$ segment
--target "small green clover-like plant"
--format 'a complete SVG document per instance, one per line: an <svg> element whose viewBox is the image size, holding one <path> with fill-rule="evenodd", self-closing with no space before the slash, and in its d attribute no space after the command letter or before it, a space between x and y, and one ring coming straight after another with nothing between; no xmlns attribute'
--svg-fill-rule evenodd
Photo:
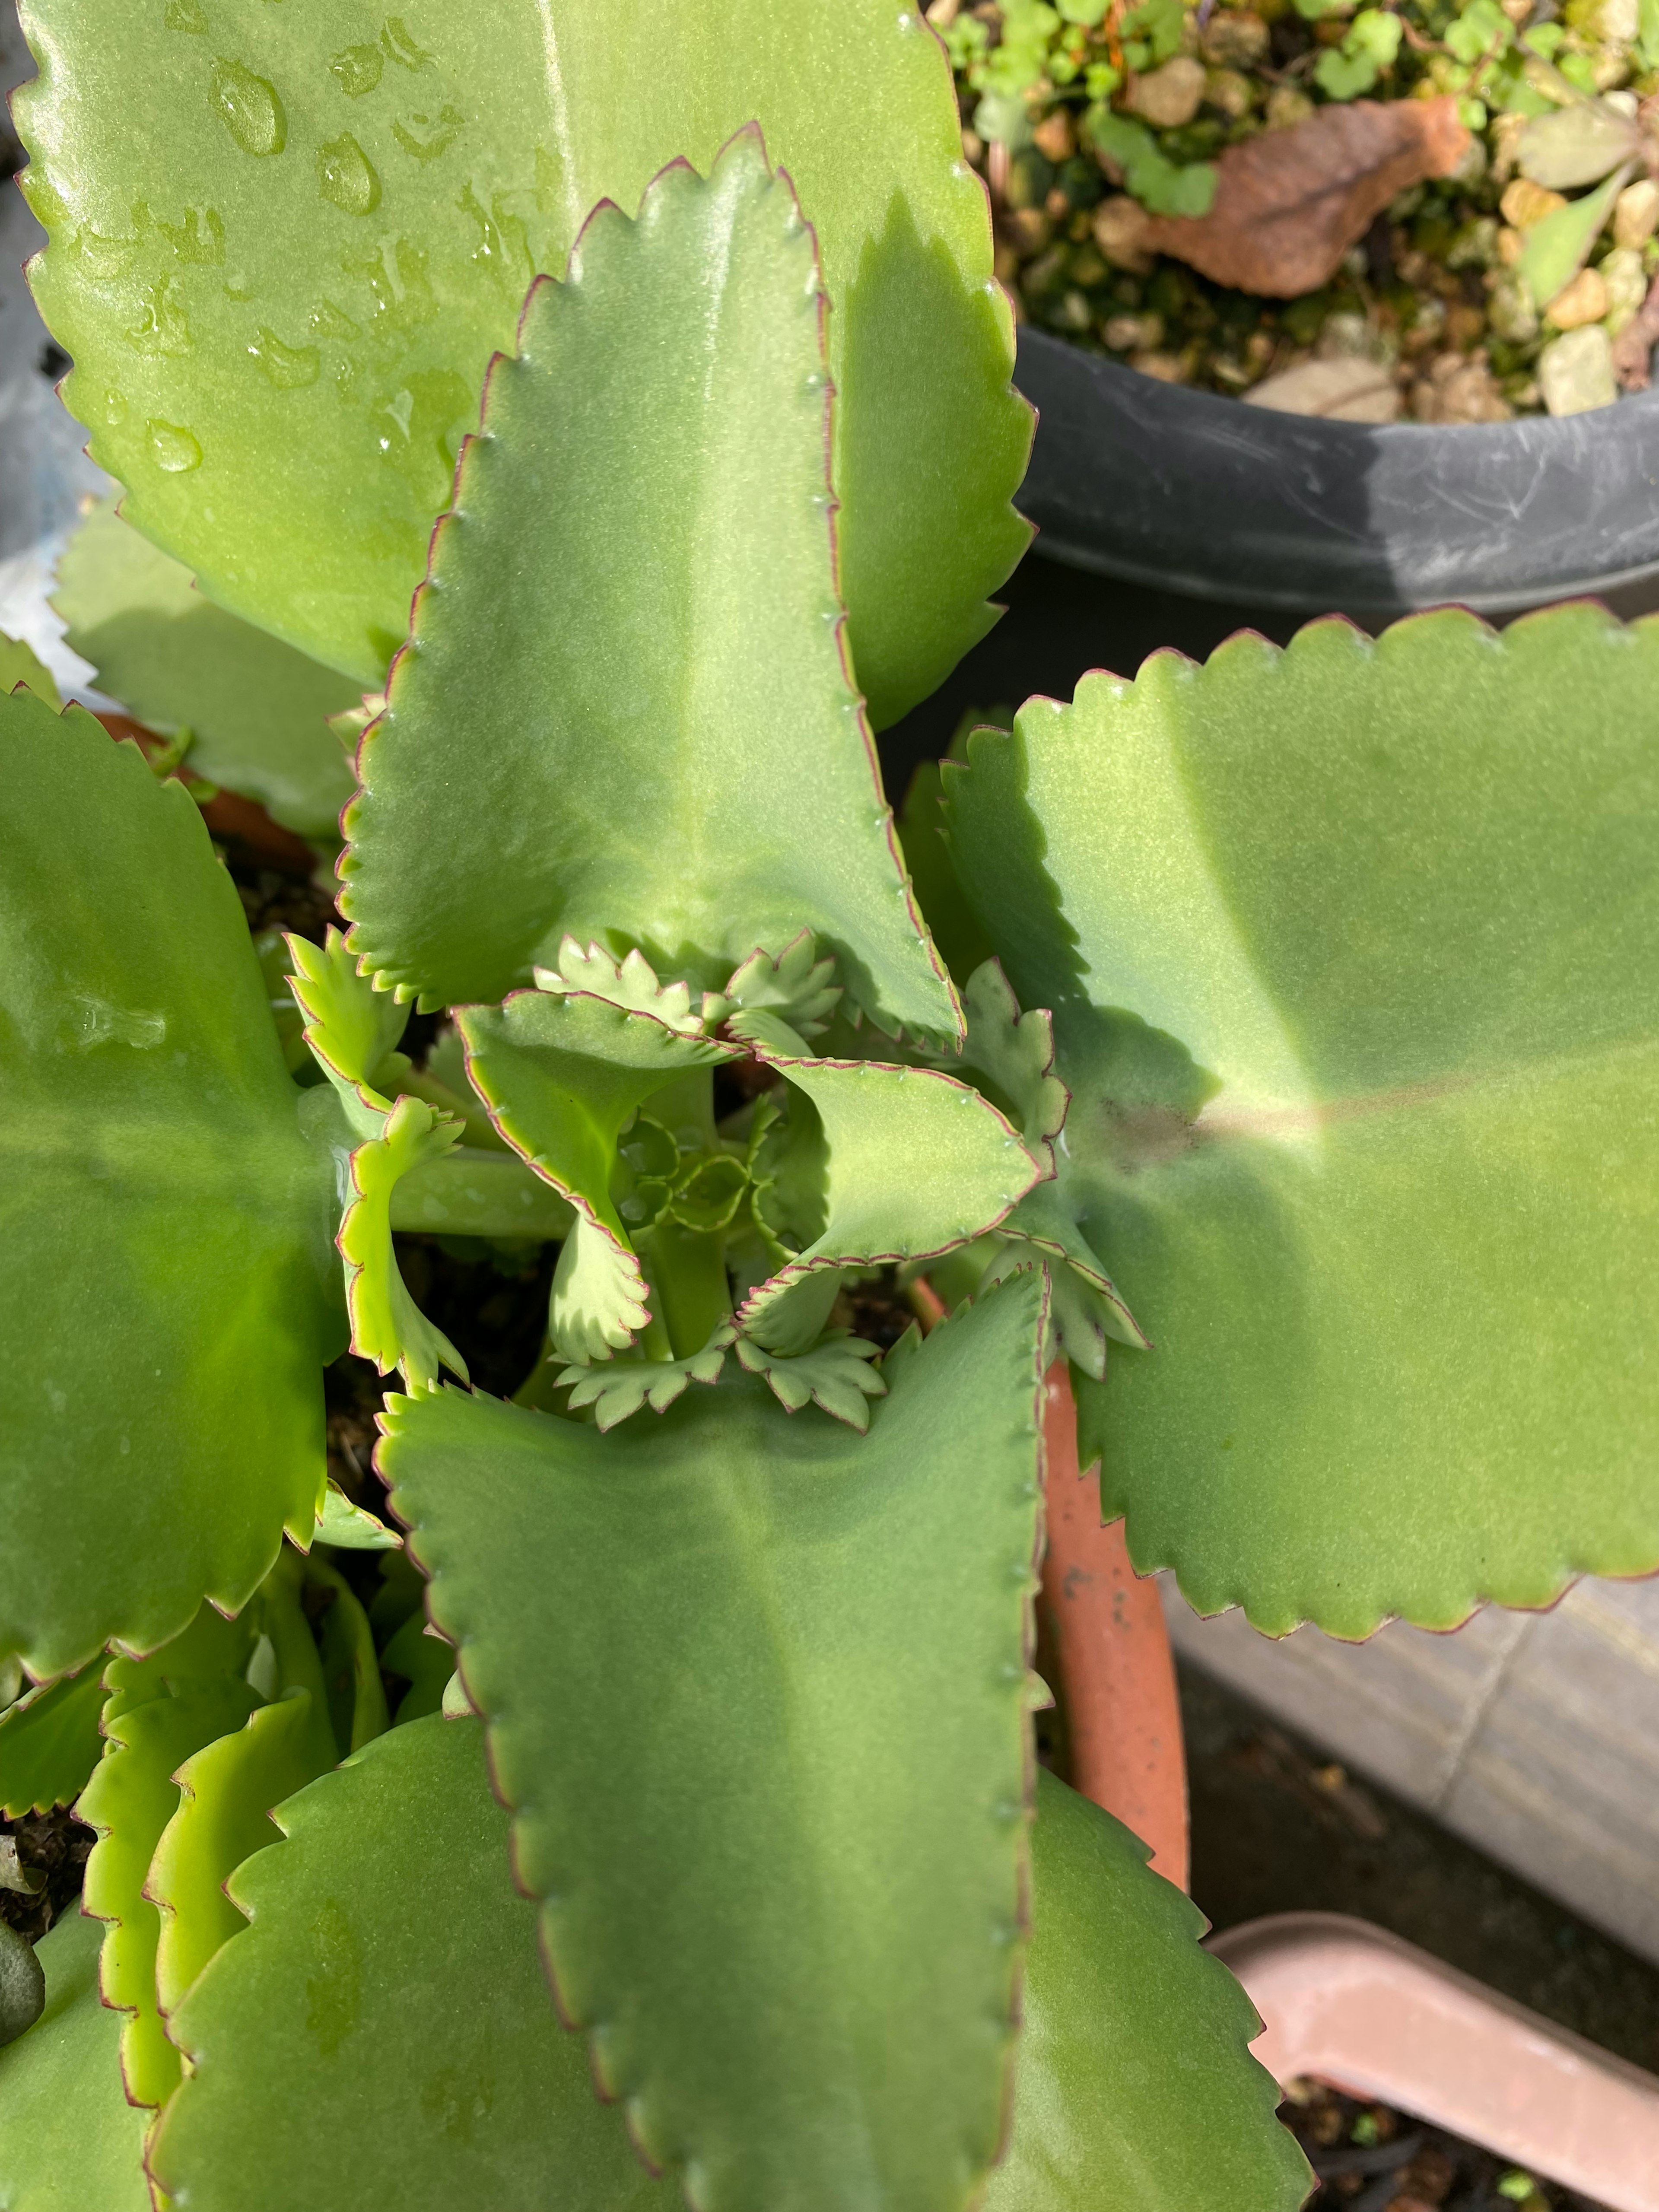
<svg viewBox="0 0 1659 2212"><path fill-rule="evenodd" d="M1211 211L1218 178L1214 164L1201 161L1180 164L1169 159L1145 124L1098 102L1085 114L1084 128L1097 150L1122 170L1125 189L1155 215L1200 217Z"/></svg>

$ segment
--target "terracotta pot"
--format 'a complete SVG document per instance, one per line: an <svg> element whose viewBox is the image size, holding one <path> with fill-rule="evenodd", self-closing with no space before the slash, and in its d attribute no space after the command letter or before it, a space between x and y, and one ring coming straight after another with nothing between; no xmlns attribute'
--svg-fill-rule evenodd
<svg viewBox="0 0 1659 2212"><path fill-rule="evenodd" d="M1293 1913L1252 1922L1209 1939L1208 1948L1236 1973L1267 2024L1254 2051L1282 2084L1308 2075L1425 2118L1620 2212L1659 2212L1659 2081L1474 1982L1391 1935L1357 1919L1324 1913Z"/></svg>
<svg viewBox="0 0 1659 2212"><path fill-rule="evenodd" d="M1047 1541L1040 1605L1039 1651L1050 1665L1066 1750L1065 1775L1073 1786L1114 1814L1152 1849L1152 1867L1184 1890L1188 1878L1188 1823L1184 1748L1173 1657L1157 1583L1136 1576L1129 1562L1121 1521L1102 1526L1097 1476L1079 1474L1075 1411L1067 1363L1061 1359L1048 1371L1045 1413Z"/></svg>

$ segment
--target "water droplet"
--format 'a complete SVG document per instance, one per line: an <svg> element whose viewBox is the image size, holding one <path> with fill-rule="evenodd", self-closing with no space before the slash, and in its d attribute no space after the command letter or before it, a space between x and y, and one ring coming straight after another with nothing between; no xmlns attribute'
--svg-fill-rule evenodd
<svg viewBox="0 0 1659 2212"><path fill-rule="evenodd" d="M125 1009L93 993L76 993L68 1007L71 1041L76 1049L86 1051L115 1042L141 1050L152 1049L164 1042L167 1031L166 1018L162 1013Z"/></svg>
<svg viewBox="0 0 1659 2212"><path fill-rule="evenodd" d="M139 323L125 330L123 334L129 346L145 358L179 358L191 351L192 340L184 310L172 291L173 279L164 275L141 295L142 315Z"/></svg>
<svg viewBox="0 0 1659 2212"><path fill-rule="evenodd" d="M212 102L240 147L252 156L279 155L287 143L287 119L283 106L273 85L239 62L221 58L215 64L212 79Z"/></svg>
<svg viewBox="0 0 1659 2212"><path fill-rule="evenodd" d="M352 98L361 97L374 90L380 82L384 64L380 48L373 45L359 45L347 48L332 58L329 67L344 94Z"/></svg>
<svg viewBox="0 0 1659 2212"><path fill-rule="evenodd" d="M412 70L418 70L431 64L434 57L418 46L400 16L387 16L383 27L382 42L389 58Z"/></svg>
<svg viewBox="0 0 1659 2212"><path fill-rule="evenodd" d="M318 157L319 190L324 198L351 216L367 216L380 204L381 185L376 171L354 136L347 133L319 148Z"/></svg>
<svg viewBox="0 0 1659 2212"><path fill-rule="evenodd" d="M155 226L179 259L191 264L218 266L225 260L225 235L223 222L218 212L211 208L199 209L187 208L183 224L176 226L158 221Z"/></svg>
<svg viewBox="0 0 1659 2212"><path fill-rule="evenodd" d="M195 35L204 35L209 28L207 19L199 0L168 0L164 20L165 27L173 31Z"/></svg>
<svg viewBox="0 0 1659 2212"><path fill-rule="evenodd" d="M256 295L257 288L251 274L243 269L230 272L224 282L223 289L226 296L237 302L246 302L252 300Z"/></svg>
<svg viewBox="0 0 1659 2212"><path fill-rule="evenodd" d="M316 382L320 373L320 354L316 347L289 348L268 328L261 328L257 341L249 344L247 350L276 388L285 390L303 388Z"/></svg>
<svg viewBox="0 0 1659 2212"><path fill-rule="evenodd" d="M154 418L145 425L151 448L159 466L167 473L179 474L190 472L200 465L204 456L198 441L188 428Z"/></svg>
<svg viewBox="0 0 1659 2212"><path fill-rule="evenodd" d="M436 158L447 151L464 126L465 118L451 105L443 106L435 119L424 114L416 113L410 118L414 129L400 119L393 124L393 135L400 147L415 159L424 161Z"/></svg>
<svg viewBox="0 0 1659 2212"><path fill-rule="evenodd" d="M113 238L102 236L88 228L79 231L76 241L76 249L88 264L95 279L107 280L126 273L139 249L140 238Z"/></svg>
<svg viewBox="0 0 1659 2212"><path fill-rule="evenodd" d="M361 335L358 326L352 319L331 301L325 297L311 312L308 320L310 329L318 335L343 340L354 338Z"/></svg>
<svg viewBox="0 0 1659 2212"><path fill-rule="evenodd" d="M129 412L128 403L124 395L117 390L112 389L106 392L104 398L105 422L111 426L117 425L125 421Z"/></svg>

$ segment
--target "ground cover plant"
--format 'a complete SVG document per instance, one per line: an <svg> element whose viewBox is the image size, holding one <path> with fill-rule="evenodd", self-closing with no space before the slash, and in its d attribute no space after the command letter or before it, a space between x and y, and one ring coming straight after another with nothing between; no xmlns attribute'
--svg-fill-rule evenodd
<svg viewBox="0 0 1659 2212"><path fill-rule="evenodd" d="M1659 10L1641 0L1261 0L1261 5L1119 0L937 0L928 13L950 46L963 105L966 148L999 201L1000 269L1035 325L1118 356L1146 374L1297 412L1371 422L1474 422L1586 411L1648 386L1659 322Z"/></svg>
<svg viewBox="0 0 1659 2212"><path fill-rule="evenodd" d="M1105 1510L1201 1605L1362 1637L1390 1613L1450 1627L1481 1601L1547 1604L1572 1575L1659 1566L1652 1248L1656 629L1575 607L1493 634L1454 612L1366 639L1338 623L1036 702L920 777L895 828L870 740L976 636L1026 534L1010 507L1028 441L983 194L959 161L949 65L921 19L873 6L692 5L665 80L659 13L629 0L382 15L314 0L183 0L125 12L35 0L24 19L42 73L16 106L49 246L33 277L125 517L95 512L62 569L60 609L147 738L118 743L20 655L0 705L6 1371L0 1639L29 1678L0 1717L0 1801L13 1822L71 1804L96 1833L79 1913L0 1951L0 2194L10 2207L623 2205L1297 2206L1310 2178L1249 2047L1251 2010L1133 1838L1032 1758L1043 1374L1068 1362ZM226 790L323 841L346 759L337 927L299 903L284 938L209 821ZM489 1391L419 1298L418 1238L546 1298L536 1346L491 1341ZM374 1462L329 1482L325 1379L346 1351L389 1376ZM925 1277L948 1317L885 1344L849 1333L854 1298Z"/></svg>

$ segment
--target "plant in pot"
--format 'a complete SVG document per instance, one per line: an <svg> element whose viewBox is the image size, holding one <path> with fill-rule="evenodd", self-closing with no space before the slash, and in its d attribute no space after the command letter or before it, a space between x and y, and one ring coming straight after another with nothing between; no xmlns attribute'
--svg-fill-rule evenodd
<svg viewBox="0 0 1659 2212"><path fill-rule="evenodd" d="M1021 384L1046 417L1025 502L1054 549L1112 571L1236 601L1376 615L1452 598L1500 613L1586 588L1624 590L1632 612L1653 604L1659 553L1649 503L1620 481L1659 448L1659 413L1647 390L1659 319L1659 22L1634 4L1498 7L1494 0L1203 6L939 1L929 15L952 52L968 147L998 200L999 270L1022 301ZM1230 416L1198 394L1243 398L1252 411ZM1421 428L1314 428L1313 421Z"/></svg>
<svg viewBox="0 0 1659 2212"><path fill-rule="evenodd" d="M1250 2009L1130 1836L1031 1757L1044 1372L1069 1364L1082 1448L1141 1568L1170 1562L1197 1602L1362 1636L1389 1613L1450 1626L1480 1601L1547 1603L1571 1574L1659 1565L1649 1249L1656 633L1576 609L1493 636L1467 616L1230 645L1201 671L1165 658L974 737L893 835L861 695L899 714L989 622L983 599L1024 543L1008 506L1025 439L981 195L957 162L949 73L918 19L874 8L690 8L524 6L490 19L169 0L164 24L47 0L26 11L41 78L17 103L48 246L37 294L76 367L66 388L132 517L222 610L210 652L305 654L363 688L336 932L290 933L275 989L185 772L203 630L147 664L143 713L178 729L157 760L24 688L0 700L6 822L6 1639L34 1683L0 1720L8 1816L73 1802L97 1832L81 1916L5 1953L0 2179L16 2207L523 2203L755 2204L1295 2206L1309 2177L1249 2050ZM544 1291L544 1342L506 1396L484 1393L404 1278L413 1232ZM323 1370L347 1346L402 1384L386 1399L375 1478L327 1484ZM920 1267L945 1317L878 1349L847 1328L851 1297ZM100 578L129 573L100 516L63 585L79 635L132 646ZM230 716L211 780L248 781L268 751Z"/></svg>

